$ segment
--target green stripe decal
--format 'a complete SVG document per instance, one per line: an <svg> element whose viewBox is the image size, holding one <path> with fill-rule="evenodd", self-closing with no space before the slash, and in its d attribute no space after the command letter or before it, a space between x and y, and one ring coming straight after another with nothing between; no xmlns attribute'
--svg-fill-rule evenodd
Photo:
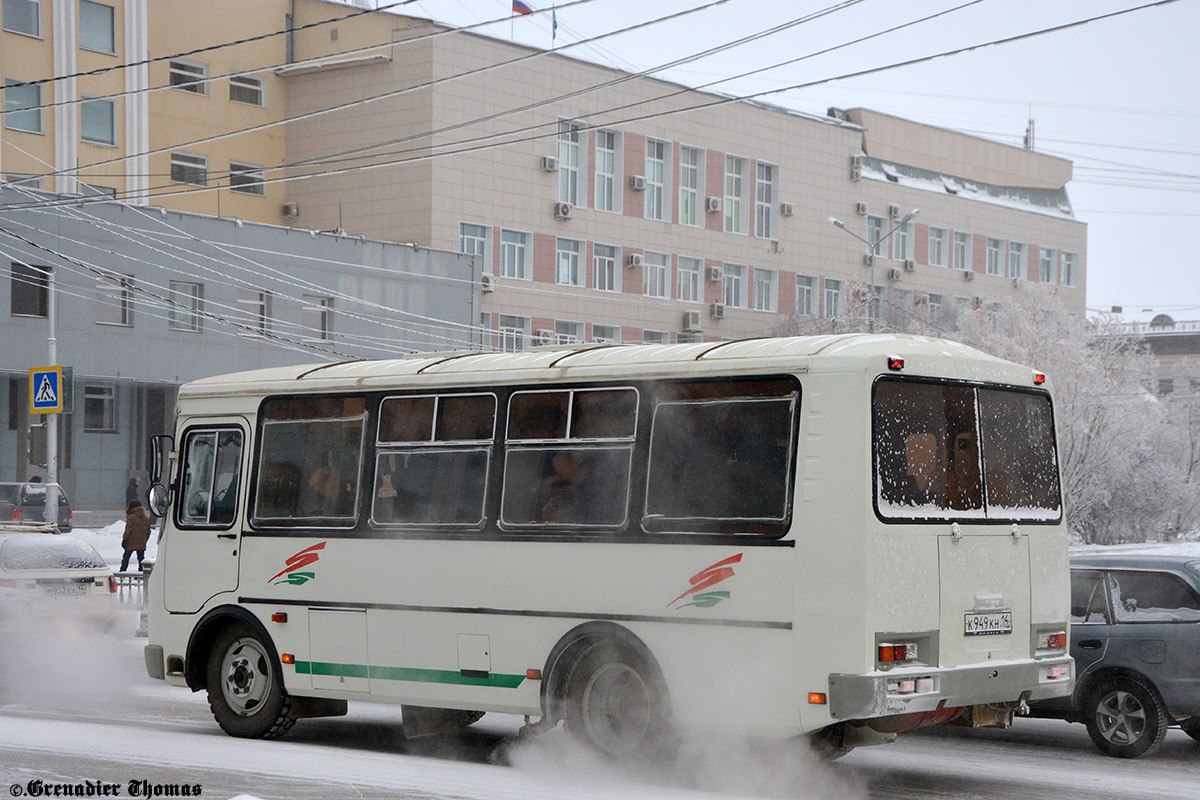
<svg viewBox="0 0 1200 800"><path fill-rule="evenodd" d="M375 680L386 680L493 687L498 688L517 688L525 679L525 675L492 674L487 677L467 677L456 671L374 666L297 660L294 665L297 674L302 674L364 678Z"/></svg>

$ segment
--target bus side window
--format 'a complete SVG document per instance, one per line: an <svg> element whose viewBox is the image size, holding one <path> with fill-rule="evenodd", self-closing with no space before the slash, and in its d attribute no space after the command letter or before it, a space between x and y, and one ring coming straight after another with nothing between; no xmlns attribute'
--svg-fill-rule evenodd
<svg viewBox="0 0 1200 800"><path fill-rule="evenodd" d="M242 432L237 430L224 430L192 431L187 436L185 445L183 482L179 509L179 521L182 526L216 526L227 527L235 520L242 459Z"/></svg>

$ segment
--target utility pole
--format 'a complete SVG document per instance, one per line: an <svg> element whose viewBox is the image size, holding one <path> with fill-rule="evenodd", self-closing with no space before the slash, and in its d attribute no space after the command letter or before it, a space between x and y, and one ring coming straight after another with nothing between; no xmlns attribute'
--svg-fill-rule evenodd
<svg viewBox="0 0 1200 800"><path fill-rule="evenodd" d="M58 524L58 476L57 413L49 413L46 420L47 474L45 521L50 524ZM57 366L56 311L55 268L50 267L47 281L48 291L47 306L49 327L48 332L48 350L49 364ZM58 390L61 402L64 390L60 380Z"/></svg>

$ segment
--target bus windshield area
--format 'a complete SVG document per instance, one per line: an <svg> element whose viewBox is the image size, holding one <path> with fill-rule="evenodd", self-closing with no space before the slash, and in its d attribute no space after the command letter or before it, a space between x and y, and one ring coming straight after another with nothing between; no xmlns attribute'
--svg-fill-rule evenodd
<svg viewBox="0 0 1200 800"><path fill-rule="evenodd" d="M874 385L873 436L877 511L883 519L931 521L954 519L1056 521L1062 513L1051 402L1048 395L1020 390L962 384L893 379L882 379Z"/></svg>

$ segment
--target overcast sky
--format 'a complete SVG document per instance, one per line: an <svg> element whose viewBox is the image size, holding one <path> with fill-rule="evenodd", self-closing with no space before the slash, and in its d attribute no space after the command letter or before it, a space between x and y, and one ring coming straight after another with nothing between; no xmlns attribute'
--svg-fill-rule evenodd
<svg viewBox="0 0 1200 800"><path fill-rule="evenodd" d="M1021 143L1030 115L1035 121L1035 149L1074 161L1075 177L1068 189L1078 219L1088 224L1087 301L1092 310L1122 305L1127 316L1141 316L1144 309L1162 310L1180 319L1200 319L1200 143L1200 50L1193 41L1200 26L1200 0L1181 0L1060 31L857 77L829 79L1145 5L1145 0L979 0L965 8L886 35L713 88L738 96L822 80L822 85L765 96L766 101L820 115L828 106L865 107L1013 144ZM966 0L728 0L713 8L567 51L571 55L631 70L643 70L822 10L843 6L832 13L730 51L660 73L661 77L693 86L807 55L965 4ZM712 0L595 0L558 11L557 47L678 11L705 5ZM512 0L419 0L402 10L460 26L509 14ZM493 26L486 33L543 47L551 47L549 12ZM526 0L537 10L551 3Z"/></svg>

